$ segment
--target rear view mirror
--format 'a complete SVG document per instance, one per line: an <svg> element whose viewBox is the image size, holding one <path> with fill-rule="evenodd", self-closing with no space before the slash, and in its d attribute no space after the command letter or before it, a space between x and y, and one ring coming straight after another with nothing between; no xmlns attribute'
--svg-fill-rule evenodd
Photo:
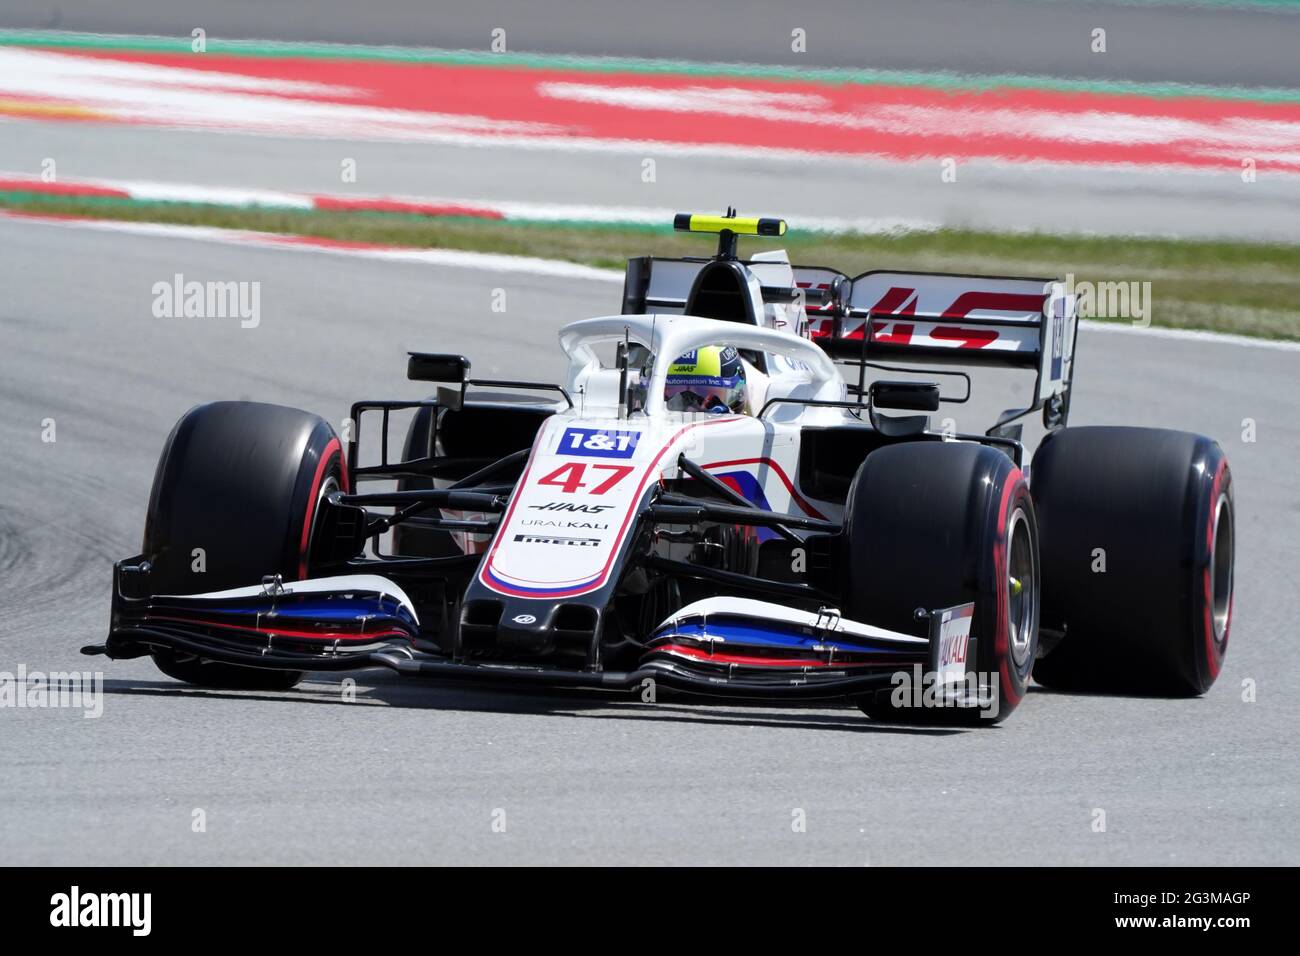
<svg viewBox="0 0 1300 956"><path fill-rule="evenodd" d="M874 408L879 408L920 411L937 411L940 403L940 390L937 383L929 382L894 381L876 381L869 387L869 403Z"/></svg>
<svg viewBox="0 0 1300 956"><path fill-rule="evenodd" d="M455 384L463 384L468 374L471 363L465 356L452 354L409 352L407 379L414 381L424 381Z"/></svg>

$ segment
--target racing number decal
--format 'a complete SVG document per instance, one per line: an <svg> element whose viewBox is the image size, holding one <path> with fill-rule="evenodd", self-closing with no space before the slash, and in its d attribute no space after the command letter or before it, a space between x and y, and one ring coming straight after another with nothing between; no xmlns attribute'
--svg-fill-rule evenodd
<svg viewBox="0 0 1300 956"><path fill-rule="evenodd" d="M558 486L565 494L573 494L585 488L591 495L604 495L634 470L634 466L572 462L564 465L538 480L538 485ZM591 487L583 481L588 467L594 470L605 470L613 473Z"/></svg>

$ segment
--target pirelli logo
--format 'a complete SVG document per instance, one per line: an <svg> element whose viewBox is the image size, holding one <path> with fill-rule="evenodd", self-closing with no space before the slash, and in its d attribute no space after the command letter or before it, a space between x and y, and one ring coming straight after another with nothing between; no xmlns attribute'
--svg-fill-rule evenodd
<svg viewBox="0 0 1300 956"><path fill-rule="evenodd" d="M577 547L598 547L602 540L598 538L561 536L541 534L515 534L514 541L519 543L557 545Z"/></svg>

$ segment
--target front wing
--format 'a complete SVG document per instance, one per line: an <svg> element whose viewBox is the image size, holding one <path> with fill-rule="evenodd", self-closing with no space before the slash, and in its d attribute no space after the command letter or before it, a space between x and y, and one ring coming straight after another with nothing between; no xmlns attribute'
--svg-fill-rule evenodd
<svg viewBox="0 0 1300 956"><path fill-rule="evenodd" d="M974 662L974 641L969 634L969 605L929 612L929 636L920 638L841 618L832 608L810 613L763 601L723 597L696 602L671 616L651 635L637 667L630 670L578 669L538 664L460 660L417 648L419 623L410 601L397 585L378 575L353 575L288 583L268 579L262 586L186 596L148 596L148 566L138 558L116 564L110 633L106 644L84 647L83 653L128 659L163 650L239 666L292 671L342 671L382 666L403 675L557 687L636 690L655 684L710 696L783 699L852 697L891 686L899 673L923 670L942 683L964 681L967 660Z"/></svg>

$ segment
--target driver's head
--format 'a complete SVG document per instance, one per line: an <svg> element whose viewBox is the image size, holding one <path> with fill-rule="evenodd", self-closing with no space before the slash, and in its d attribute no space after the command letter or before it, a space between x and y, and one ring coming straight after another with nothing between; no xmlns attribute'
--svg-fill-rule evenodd
<svg viewBox="0 0 1300 956"><path fill-rule="evenodd" d="M667 408L679 411L749 414L744 367L737 350L730 346L711 346L689 352L677 358L668 371L665 394Z"/></svg>

